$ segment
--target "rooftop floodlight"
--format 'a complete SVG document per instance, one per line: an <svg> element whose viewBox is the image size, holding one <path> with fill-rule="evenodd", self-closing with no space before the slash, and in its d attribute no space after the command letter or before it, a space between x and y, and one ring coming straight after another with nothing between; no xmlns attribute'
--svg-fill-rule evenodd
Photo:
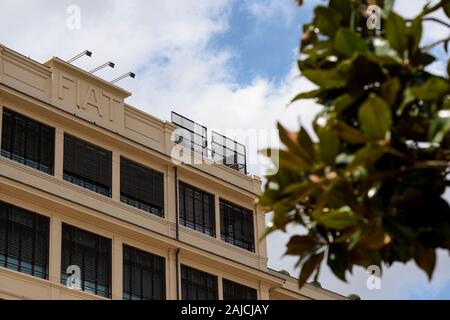
<svg viewBox="0 0 450 320"><path fill-rule="evenodd" d="M79 54L67 61L68 64L69 62L69 64L84 56L92 57L90 56L92 56L92 52L88 50L87 50L83 51L83 52Z"/></svg>
<svg viewBox="0 0 450 320"><path fill-rule="evenodd" d="M110 67L113 68L115 67L115 63L114 63L110 61L106 63L88 72L91 73L92 73L92 74L106 67Z"/></svg>
<svg viewBox="0 0 450 320"><path fill-rule="evenodd" d="M129 72L121 76L116 79L111 81L111 83L115 83L127 77L130 77L134 79L136 75L132 72Z"/></svg>

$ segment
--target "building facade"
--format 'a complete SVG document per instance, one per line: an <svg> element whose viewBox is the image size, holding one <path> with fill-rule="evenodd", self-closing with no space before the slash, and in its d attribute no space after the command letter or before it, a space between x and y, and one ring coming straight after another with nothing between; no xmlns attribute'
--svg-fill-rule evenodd
<svg viewBox="0 0 450 320"><path fill-rule="evenodd" d="M265 241L258 241L265 228L264 214L255 207L254 200L261 190L261 179L230 167L210 161L206 164L188 164L171 161L175 145L172 136L177 127L174 123L160 120L124 103L131 93L56 58L40 64L0 45L0 285L0 299L320 299L342 299L340 295L309 285L298 289L296 280L267 268L267 249ZM202 157L201 153L193 153L193 157Z"/></svg>

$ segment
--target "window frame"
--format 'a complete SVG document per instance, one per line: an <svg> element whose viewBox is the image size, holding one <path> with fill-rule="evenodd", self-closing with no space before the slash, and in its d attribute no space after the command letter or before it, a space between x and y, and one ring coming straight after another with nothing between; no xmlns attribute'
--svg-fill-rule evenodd
<svg viewBox="0 0 450 320"><path fill-rule="evenodd" d="M85 189L110 198L112 197L112 183L113 185L112 176L112 151L106 149L97 145L68 133L64 133L64 145L63 168L63 179L66 181L79 186ZM94 179L83 176L83 172L73 172L67 167L72 166L68 163L74 160L69 160L67 152L69 152L67 146L69 139L71 143L79 143L83 148L90 149L97 153L97 155L104 152L104 159L101 159L107 161L106 165L107 169L105 176L106 176L105 180L108 180L106 184L101 181L95 181ZM106 166L105 164L100 165L98 162L97 167L97 175L102 177L103 173L101 168ZM78 163L73 166L82 166L82 163ZM81 170L83 168L77 168Z"/></svg>
<svg viewBox="0 0 450 320"><path fill-rule="evenodd" d="M164 180L164 173L150 168L128 158L121 156L120 159L120 200L121 202L162 218L164 218L165 193L164 190L165 181ZM125 170L123 170L126 163L139 168L137 170L147 171L147 174L153 178L152 182L153 182L152 189L148 191L156 194L155 188L160 188L161 205L155 204L140 198L136 195L130 195L128 192L124 191L124 179L123 175ZM161 179L161 186L155 186L155 179Z"/></svg>
<svg viewBox="0 0 450 320"><path fill-rule="evenodd" d="M187 265L181 264L180 267L180 272L181 292L182 300L199 300L199 290L205 290L206 296L203 300L218 300L218 276L209 273L192 267ZM196 283L191 279L196 277L198 278L204 276L203 284ZM190 288L195 288L195 297L190 297ZM209 286L210 283L213 286ZM187 274L187 278L185 277Z"/></svg>
<svg viewBox="0 0 450 320"><path fill-rule="evenodd" d="M17 112L6 107L2 107L2 125L0 153L2 157L6 158L49 175L54 175L55 163L55 128L34 119L30 117ZM16 130L18 121L22 121L24 129L23 154L13 151L16 141ZM28 130L32 130L30 127L32 124L39 133L38 142L29 147L27 143L29 136ZM36 156L37 159L33 159L28 149L32 147L37 147ZM6 126L7 117L11 117L11 122L9 128L10 132L6 132L7 124ZM47 157L48 163L43 159ZM36 137L35 133L32 137ZM44 136L48 134L48 138ZM9 134L9 140L7 138Z"/></svg>
<svg viewBox="0 0 450 320"><path fill-rule="evenodd" d="M221 240L225 242L245 250L255 253L256 248L255 233L254 224L255 226L254 215L254 211L233 203L220 197L219 202ZM238 232L237 228L241 228L241 236L237 237ZM225 205L232 210L231 212L229 208L226 213L224 211ZM240 217L237 217L239 213Z"/></svg>
<svg viewBox="0 0 450 320"><path fill-rule="evenodd" d="M112 239L103 236L67 223L62 222L61 252L61 272L60 281L62 285L67 285L67 278L70 276L66 272L68 266L75 265L74 256L78 255L77 260L81 255L82 265L79 266L81 273L81 285L80 290L86 292L107 298L111 298L112 292ZM93 259L95 266L87 266L91 269L95 269L95 281L87 278L93 275L85 275L87 263L92 262ZM85 243L87 239L95 243L94 248L82 244L73 238L81 238L82 236ZM105 283L100 283L98 274L102 274L105 279ZM68 257L66 262L66 251L68 251ZM100 286L105 288L105 290L101 290ZM100 262L104 263L104 266L100 265ZM70 237L65 240L65 236ZM100 270L103 266L105 270ZM66 244L70 247L65 248ZM94 287L90 286L92 282ZM86 263L87 258L89 258L88 262ZM67 261L67 266L65 265Z"/></svg>
<svg viewBox="0 0 450 320"><path fill-rule="evenodd" d="M123 283L123 300L162 300L166 300L166 274L165 270L166 264L166 258L144 250L123 243L123 275L122 279ZM150 276L151 282L150 286L153 293L151 297L144 296L144 286L143 275L146 271ZM140 297L132 293L136 291L133 288L133 276L137 269L140 273ZM153 282L156 277L160 277L161 285L160 287L161 291L159 298L155 292L158 288ZM141 263L139 263L138 254L146 258L151 261L151 266L146 266ZM126 279L129 279L128 287L129 289L126 293ZM129 273L127 278L126 273ZM135 299L133 297L139 297Z"/></svg>
<svg viewBox="0 0 450 320"><path fill-rule="evenodd" d="M257 289L239 283L225 278L222 279L223 300L244 300L253 301L258 300ZM242 290L242 293L237 291ZM233 296L228 296L229 293Z"/></svg>
<svg viewBox="0 0 450 320"><path fill-rule="evenodd" d="M178 187L179 215L178 219L180 224L190 229L197 231L214 238L216 237L216 221L215 198L214 194L204 191L196 187L182 181L178 181ZM196 203L201 205L202 211L201 222L196 221L200 219L196 219L198 212L196 209ZM204 212L205 208L205 198L209 198L210 205L209 212ZM189 220L189 212L185 210L188 207L192 207L192 221ZM186 191L190 192L193 195L191 197L186 195ZM197 197L201 195L201 200ZM211 226L208 226L208 221Z"/></svg>
<svg viewBox="0 0 450 320"><path fill-rule="evenodd" d="M49 276L50 235L50 218L46 216L21 208L6 202L0 201L0 209L7 215L6 219L2 217L3 213L0 212L0 230L5 230L4 234L0 233L0 268L1 267L23 273L38 278L48 280ZM23 250L31 248L31 257L30 261L26 261ZM30 243L26 244L22 241L26 233L31 233ZM13 258L9 250L16 245L17 249L17 257ZM30 218L31 226L25 224L25 218ZM16 264L8 262L9 259L16 260ZM27 268L23 265L31 265L27 270L22 270ZM19 235L19 240L12 237ZM13 238L15 243L8 242ZM43 255L39 255L41 250ZM40 239L42 243L38 244ZM12 217L15 213L16 217ZM1 253L4 249L4 254Z"/></svg>

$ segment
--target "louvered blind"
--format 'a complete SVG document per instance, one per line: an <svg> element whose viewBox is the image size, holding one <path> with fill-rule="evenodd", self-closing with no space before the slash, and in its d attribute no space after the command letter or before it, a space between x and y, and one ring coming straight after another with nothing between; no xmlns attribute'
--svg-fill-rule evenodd
<svg viewBox="0 0 450 320"><path fill-rule="evenodd" d="M221 232L221 239L226 242L234 245L249 251L255 252L254 238L254 234L253 211L246 209L227 201L220 199Z"/></svg>
<svg viewBox="0 0 450 320"><path fill-rule="evenodd" d="M226 300L256 300L257 298L257 290L229 280L225 279L223 279L223 299Z"/></svg>
<svg viewBox="0 0 450 320"><path fill-rule="evenodd" d="M157 256L130 246L124 245L123 248L123 299L128 300L165 300L165 260L163 257Z"/></svg>
<svg viewBox="0 0 450 320"><path fill-rule="evenodd" d="M49 234L49 218L28 211L0 201L0 266L44 279L48 279Z"/></svg>
<svg viewBox="0 0 450 320"><path fill-rule="evenodd" d="M129 160L121 157L120 175L121 191L121 201L138 208L162 217L164 213L164 177L162 173L147 168Z"/></svg>
<svg viewBox="0 0 450 320"><path fill-rule="evenodd" d="M52 128L3 107L2 132L2 141L1 152L2 156L13 160L49 174L53 174L54 164L54 150L55 130Z"/></svg>
<svg viewBox="0 0 450 320"><path fill-rule="evenodd" d="M109 239L81 229L63 223L62 230L62 242L61 265L61 283L65 285L69 276L66 269L70 266L78 266L81 271L81 290L106 297L111 297L111 240Z"/></svg>
<svg viewBox="0 0 450 320"><path fill-rule="evenodd" d="M88 189L107 196L111 196L112 174L112 154L111 152L69 135L65 134L64 139L64 179Z"/></svg>
<svg viewBox="0 0 450 320"><path fill-rule="evenodd" d="M180 182L179 185L179 219L181 224L195 230L214 237L215 235L215 214L214 195L203 191L187 184Z"/></svg>
<svg viewBox="0 0 450 320"><path fill-rule="evenodd" d="M218 300L218 290L217 277L215 276L199 270L182 265L181 268L181 275L182 297L183 300Z"/></svg>

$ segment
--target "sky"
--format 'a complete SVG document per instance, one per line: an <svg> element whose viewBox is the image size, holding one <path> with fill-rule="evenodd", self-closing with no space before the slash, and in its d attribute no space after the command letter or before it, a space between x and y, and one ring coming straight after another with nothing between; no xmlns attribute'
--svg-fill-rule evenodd
<svg viewBox="0 0 450 320"><path fill-rule="evenodd" d="M111 80L129 71L137 73L136 79L126 79L117 84L133 93L126 102L146 112L165 120L170 120L170 112L175 111L207 126L210 131L214 129L226 134L234 129L271 130L279 120L289 129L297 129L300 123L308 129L320 107L310 100L287 106L292 97L301 91L307 91L315 87L299 74L295 64L302 25L311 20L314 6L327 1L307 0L301 8L295 7L295 0L166 0L102 0L98 1L82 0L1 0L0 19L0 43L42 63L54 55L66 60L87 48L93 52L93 57L79 59L75 65L86 70L90 70L110 60L116 63L116 68L102 70L96 74L105 80ZM369 290L366 285L368 275L364 269L355 269L347 283L337 280L324 265L320 280L323 287L345 295L356 292L364 299L450 299L450 258L448 252L439 252L434 278L430 283L413 262L404 265L396 264L383 272L380 290ZM269 236L269 266L277 270L285 269L295 276L299 273L294 267L295 259L282 256L289 236L300 231L293 229L284 234L280 232ZM425 0L396 0L395 11L412 18L425 3ZM448 35L443 28L431 23L426 23L424 44ZM433 52L441 58L429 70L439 74L445 73L447 56L441 47ZM79 9L80 23L73 23L74 13ZM263 169L255 166L251 172L260 175ZM260 144L272 144L277 142L267 141ZM249 148L249 153L257 152Z"/></svg>

